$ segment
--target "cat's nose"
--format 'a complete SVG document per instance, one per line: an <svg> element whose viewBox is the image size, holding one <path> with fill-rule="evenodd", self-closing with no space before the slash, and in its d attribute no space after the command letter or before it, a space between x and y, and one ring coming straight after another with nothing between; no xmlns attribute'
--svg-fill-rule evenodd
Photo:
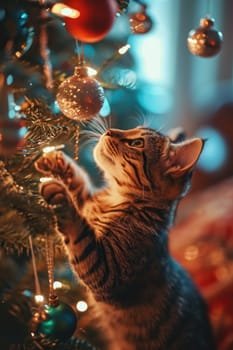
<svg viewBox="0 0 233 350"><path fill-rule="evenodd" d="M111 129L108 129L105 133L106 136L113 136L113 133Z"/></svg>
<svg viewBox="0 0 233 350"><path fill-rule="evenodd" d="M107 136L116 137L120 137L122 135L122 131L117 129L108 129L105 134Z"/></svg>

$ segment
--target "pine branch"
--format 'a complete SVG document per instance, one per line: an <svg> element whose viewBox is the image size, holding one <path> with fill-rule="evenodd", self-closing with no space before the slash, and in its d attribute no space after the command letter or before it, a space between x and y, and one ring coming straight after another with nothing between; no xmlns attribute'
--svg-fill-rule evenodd
<svg viewBox="0 0 233 350"><path fill-rule="evenodd" d="M25 119L28 130L26 137L26 143L25 148L30 151L35 150L36 149L40 151L41 149L40 147L57 143L65 143L74 137L77 124L73 121L69 119L61 114L58 115L52 112L50 108L43 101L39 100L31 100L26 97L26 102L22 107L22 111L25 115Z"/></svg>
<svg viewBox="0 0 233 350"><path fill-rule="evenodd" d="M28 249L28 238L31 234L33 238L38 237L37 248L39 247L41 239L40 235L44 236L46 233L55 235L55 223L52 209L47 205L45 203L39 195L21 187L23 186L18 186L11 175L7 170L4 163L1 160L0 165L0 242L1 246L9 252L16 249L20 252L23 249Z"/></svg>

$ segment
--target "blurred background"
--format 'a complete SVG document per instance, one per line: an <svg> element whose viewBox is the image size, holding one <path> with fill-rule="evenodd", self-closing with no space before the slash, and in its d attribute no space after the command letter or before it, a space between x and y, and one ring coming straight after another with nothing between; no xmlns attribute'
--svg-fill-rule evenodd
<svg viewBox="0 0 233 350"><path fill-rule="evenodd" d="M188 0L158 0L156 1L146 1L147 8L146 12L153 22L151 30L145 34L134 34L130 31L128 18L125 14L117 19L108 37L101 43L85 49L86 55L93 64L100 64L117 47L122 44L129 43L131 47L125 57L115 64L115 72L120 68L123 75L132 83L133 89L126 90L122 89L108 92L112 115L111 120L113 126L125 128L133 127L143 122L164 132L172 127L181 126L186 130L188 136L198 135L208 140L203 151L193 183L192 190L200 189L215 183L233 174L233 76L233 42L232 38L233 28L232 16L233 12L233 4L231 0L218 1ZM191 54L187 46L187 39L190 31L200 26L200 19L209 16L215 19L214 29L223 33L223 42L220 52L212 57L202 57ZM138 11L138 5L131 1L128 13Z"/></svg>
<svg viewBox="0 0 233 350"><path fill-rule="evenodd" d="M146 110L146 115L152 113L149 122L152 126L165 130L171 127L178 126L183 126L188 135L198 135L208 140L205 146L193 184L193 189L205 187L233 174L233 42L232 38L233 28L232 16L233 12L233 4L231 0L218 1L188 0L158 0L153 2L147 1L149 13L153 20L154 26L150 32L143 37L135 35L130 37L131 51L135 61L139 89L136 99L138 106ZM201 57L191 54L187 47L187 39L189 31L200 26L200 19L210 14L215 20L215 29L221 31L224 37L221 51L215 57Z"/></svg>

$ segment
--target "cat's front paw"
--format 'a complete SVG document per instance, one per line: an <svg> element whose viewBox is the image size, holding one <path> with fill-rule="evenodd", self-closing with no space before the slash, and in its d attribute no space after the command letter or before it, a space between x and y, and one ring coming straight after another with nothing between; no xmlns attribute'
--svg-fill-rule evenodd
<svg viewBox="0 0 233 350"><path fill-rule="evenodd" d="M57 224L58 230L65 235L68 231L67 227L69 227L73 220L75 213L75 208L73 205L72 201L66 188L62 183L55 179L52 179L41 184L40 188L40 192L42 196L48 204L53 206L54 213L57 219Z"/></svg>
<svg viewBox="0 0 233 350"><path fill-rule="evenodd" d="M68 200L67 201L68 196L67 191L64 185L57 180L53 179L51 179L41 184L39 189L42 196L48 204L53 205L64 205L66 204Z"/></svg>
<svg viewBox="0 0 233 350"><path fill-rule="evenodd" d="M62 175L65 171L66 165L65 158L63 152L59 151L53 151L55 152L50 152L45 154L38 159L35 163L35 166L38 171L44 174L49 175L47 174L52 174L56 176L62 176Z"/></svg>

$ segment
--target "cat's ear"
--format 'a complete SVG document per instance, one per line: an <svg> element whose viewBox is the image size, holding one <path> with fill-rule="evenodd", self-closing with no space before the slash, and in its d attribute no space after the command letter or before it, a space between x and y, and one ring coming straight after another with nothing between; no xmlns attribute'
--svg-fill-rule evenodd
<svg viewBox="0 0 233 350"><path fill-rule="evenodd" d="M170 129L167 133L167 135L171 141L175 143L183 141L186 139L186 134L183 128L181 127L178 127Z"/></svg>
<svg viewBox="0 0 233 350"><path fill-rule="evenodd" d="M171 143L170 148L170 153L169 160L170 164L168 169L166 170L165 174L169 174L173 177L179 177L191 171L197 162L199 158L203 148L204 144L204 140L199 138L195 138L179 143Z"/></svg>

